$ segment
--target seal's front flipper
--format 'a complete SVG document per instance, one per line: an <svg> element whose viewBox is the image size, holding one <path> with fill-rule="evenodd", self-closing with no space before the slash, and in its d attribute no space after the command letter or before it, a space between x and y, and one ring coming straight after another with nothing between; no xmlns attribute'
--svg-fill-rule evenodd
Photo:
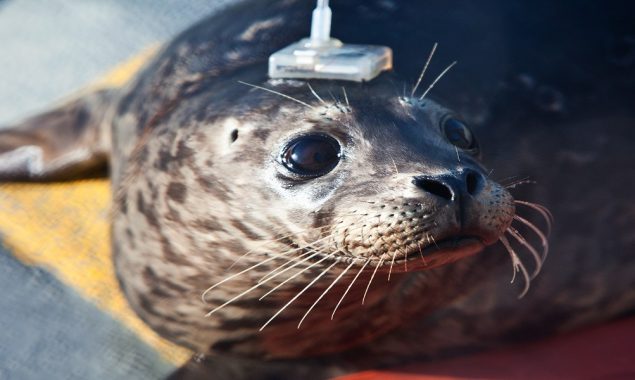
<svg viewBox="0 0 635 380"><path fill-rule="evenodd" d="M104 174L107 166L110 147L110 136L109 109L116 92L115 90L100 90L69 102L55 109L30 118L19 124L6 128L0 128L0 181L48 181L65 180Z"/></svg>

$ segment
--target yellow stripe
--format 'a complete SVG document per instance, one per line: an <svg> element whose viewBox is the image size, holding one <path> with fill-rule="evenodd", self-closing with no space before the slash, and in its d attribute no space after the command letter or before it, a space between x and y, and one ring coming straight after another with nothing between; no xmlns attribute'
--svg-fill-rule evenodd
<svg viewBox="0 0 635 380"><path fill-rule="evenodd" d="M109 182L105 180L91 180L68 183L44 184L8 184L0 186L0 227L5 245L22 261L29 264L42 266L52 271L60 280L69 285L91 300L101 309L112 315L137 333L142 339L155 348L167 359L177 365L183 362L192 354L162 339L142 322L129 307L119 289L111 260L109 228L110 195Z"/></svg>
<svg viewBox="0 0 635 380"><path fill-rule="evenodd" d="M128 83L141 68L156 54L159 49L159 45L152 45L139 53L127 61L117 66L108 72L99 80L88 87L89 90L106 87L121 87Z"/></svg>

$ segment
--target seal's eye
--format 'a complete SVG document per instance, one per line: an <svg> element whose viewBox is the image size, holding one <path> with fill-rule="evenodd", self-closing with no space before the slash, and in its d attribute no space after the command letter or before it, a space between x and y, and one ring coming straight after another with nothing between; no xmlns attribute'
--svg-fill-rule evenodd
<svg viewBox="0 0 635 380"><path fill-rule="evenodd" d="M329 136L320 134L307 135L296 138L286 145L280 156L280 162L289 170L297 175L315 177L323 175L329 172L338 164L340 157L340 147L337 141L333 138Z"/></svg>
<svg viewBox="0 0 635 380"><path fill-rule="evenodd" d="M464 122L452 117L448 117L443 123L443 131L448 141L459 148L466 150L470 150L476 148L476 141L471 131Z"/></svg>

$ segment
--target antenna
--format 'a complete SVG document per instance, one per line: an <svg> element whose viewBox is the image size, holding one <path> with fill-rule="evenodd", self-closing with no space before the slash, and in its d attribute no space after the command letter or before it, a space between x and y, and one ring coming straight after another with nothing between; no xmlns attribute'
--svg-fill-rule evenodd
<svg viewBox="0 0 635 380"><path fill-rule="evenodd" d="M313 10L312 17L311 31L310 40L311 46L316 47L323 46L328 43L330 39L330 35L332 12L329 6L329 0L318 0L316 8Z"/></svg>
<svg viewBox="0 0 635 380"><path fill-rule="evenodd" d="M269 77L277 78L329 79L355 81L369 81L384 71L392 68L392 51L389 47L372 45L360 45L346 44L330 36L332 12L328 0L317 0L317 7L313 10L310 36L288 46L270 56L269 61Z"/></svg>

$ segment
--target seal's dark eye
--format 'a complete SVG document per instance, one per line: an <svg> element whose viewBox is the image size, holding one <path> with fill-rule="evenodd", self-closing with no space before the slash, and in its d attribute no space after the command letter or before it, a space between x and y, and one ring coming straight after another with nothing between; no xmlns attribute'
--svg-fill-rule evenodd
<svg viewBox="0 0 635 380"><path fill-rule="evenodd" d="M340 147L337 141L333 138L329 136L320 134L301 136L291 141L284 149L280 157L280 162L290 171L298 175L315 177L323 175L329 172L338 164L340 157Z"/></svg>
<svg viewBox="0 0 635 380"><path fill-rule="evenodd" d="M466 124L458 119L451 117L444 120L443 127L443 131L448 141L459 148L466 150L474 149L476 146L476 142L474 137L471 131Z"/></svg>

